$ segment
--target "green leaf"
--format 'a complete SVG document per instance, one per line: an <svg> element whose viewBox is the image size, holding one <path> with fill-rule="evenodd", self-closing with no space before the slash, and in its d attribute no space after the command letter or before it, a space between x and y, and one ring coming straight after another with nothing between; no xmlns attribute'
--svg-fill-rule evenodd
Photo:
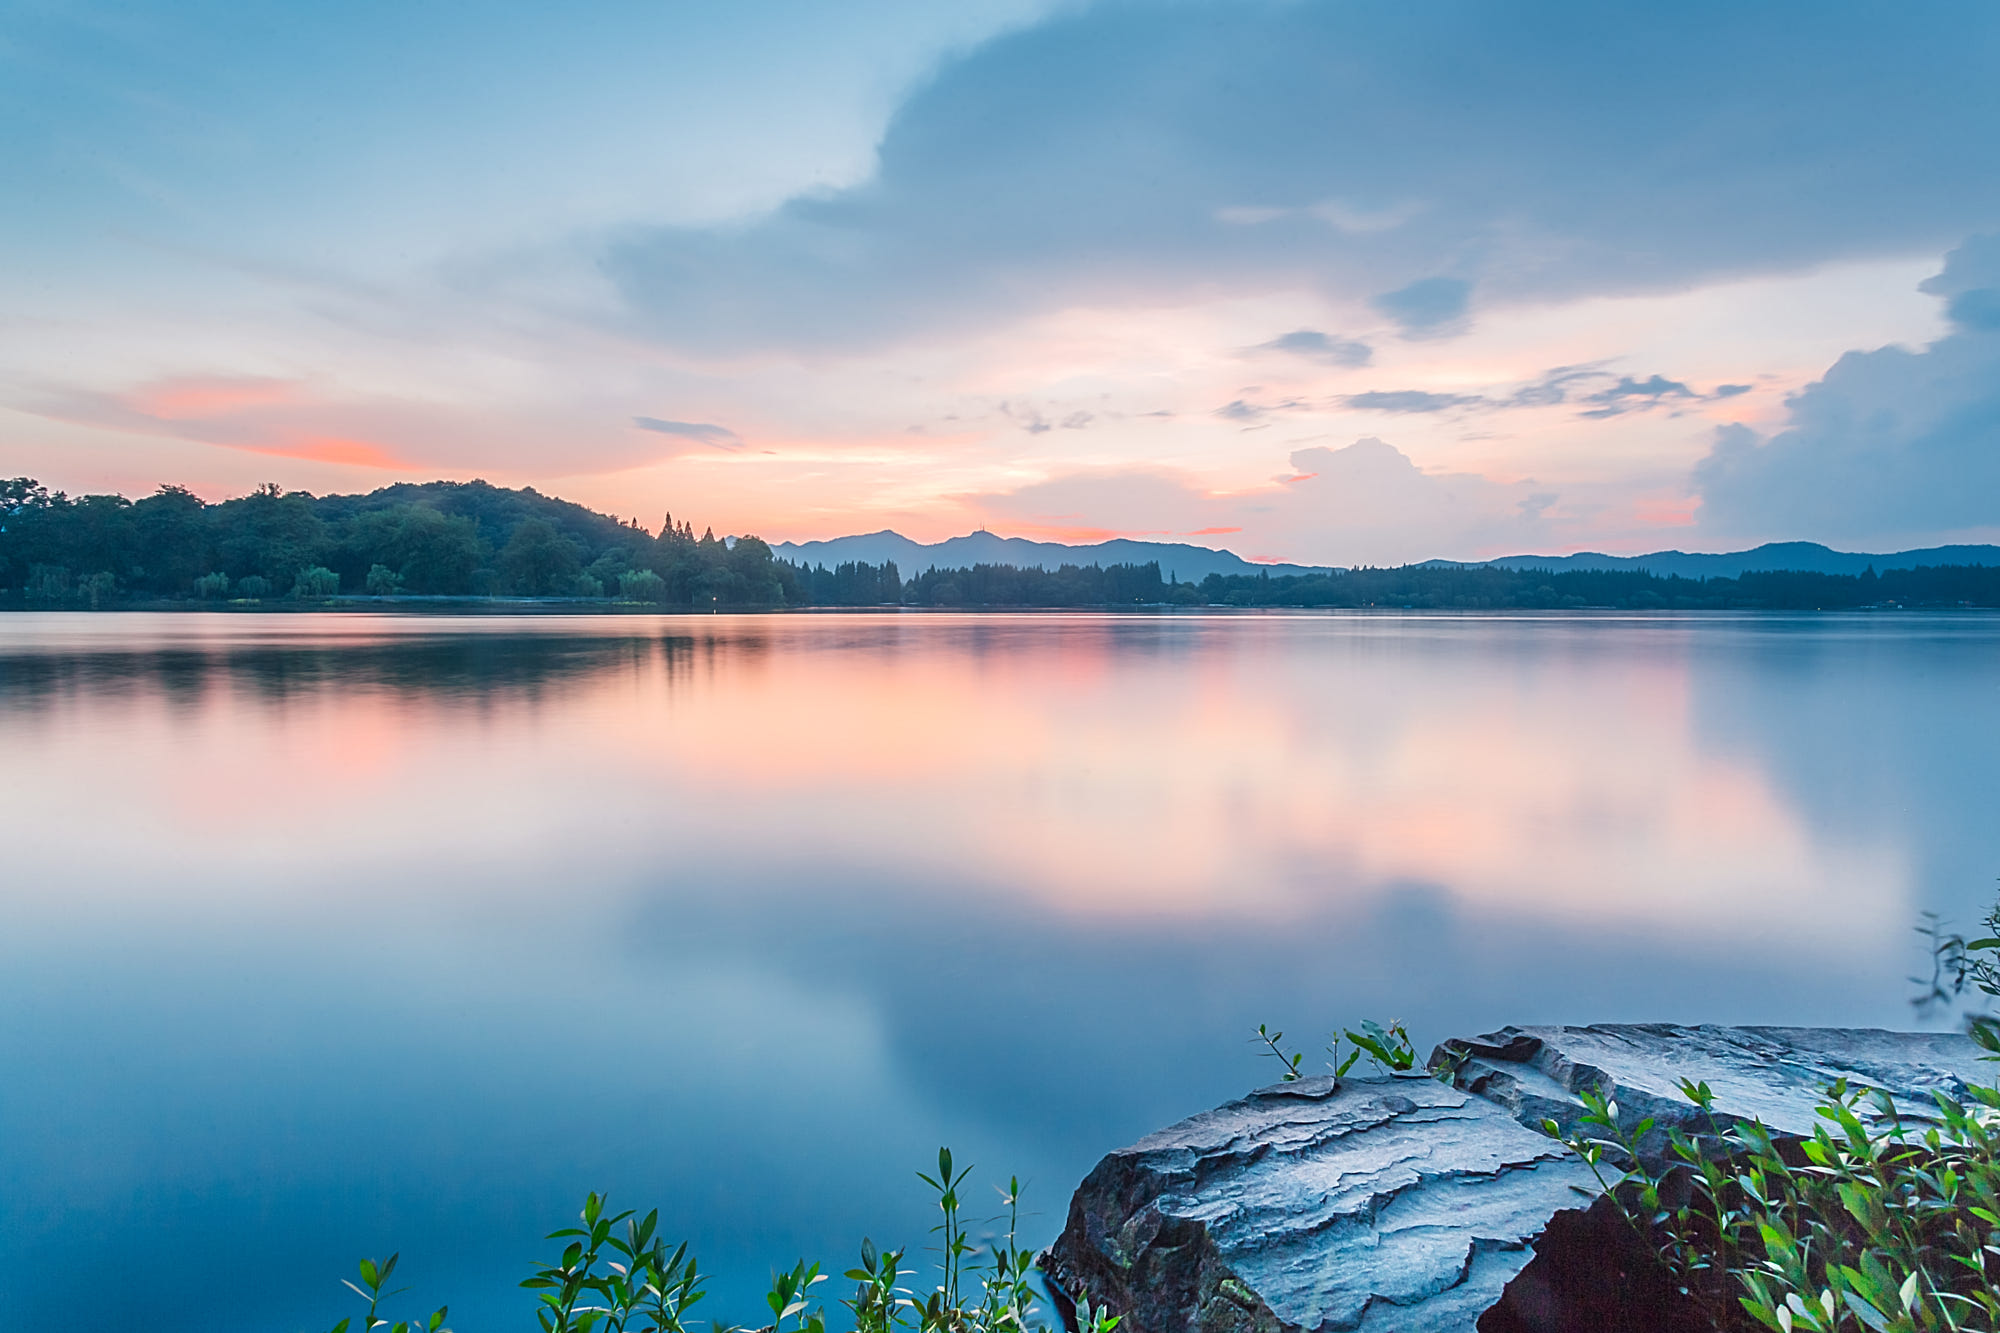
<svg viewBox="0 0 2000 1333"><path fill-rule="evenodd" d="M1889 1318L1851 1289L1843 1293L1847 1305L1868 1327L1878 1333L1889 1333L1890 1327Z"/></svg>

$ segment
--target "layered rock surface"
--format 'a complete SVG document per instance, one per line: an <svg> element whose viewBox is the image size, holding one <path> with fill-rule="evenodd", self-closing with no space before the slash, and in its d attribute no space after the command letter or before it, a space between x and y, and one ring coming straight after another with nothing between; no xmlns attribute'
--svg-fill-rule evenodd
<svg viewBox="0 0 2000 1333"><path fill-rule="evenodd" d="M1806 1133L1823 1086L1840 1077L1889 1091L1905 1109L1920 1114L1935 1090L1956 1094L1972 1081L1993 1081L1972 1043L1961 1036L1822 1029L1602 1025L1514 1029L1440 1045L1432 1064L1453 1070L1450 1084L1428 1077L1319 1078L1275 1085L1157 1132L1103 1159L1077 1190L1063 1235L1042 1258L1051 1281L1072 1298L1084 1293L1126 1317L1120 1333L1453 1333L1470 1330L1527 1263L1554 1214L1583 1207L1598 1193L1594 1177L1538 1128L1545 1116L1567 1124L1582 1110L1576 1091L1591 1087L1613 1095L1625 1117L1692 1118L1678 1080L1706 1081L1725 1116L1760 1119L1779 1132Z"/></svg>

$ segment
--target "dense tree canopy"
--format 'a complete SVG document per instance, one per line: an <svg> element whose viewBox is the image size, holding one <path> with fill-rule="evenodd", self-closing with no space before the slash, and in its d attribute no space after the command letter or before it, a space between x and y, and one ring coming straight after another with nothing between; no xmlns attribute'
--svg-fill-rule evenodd
<svg viewBox="0 0 2000 1333"><path fill-rule="evenodd" d="M726 541L667 516L658 537L638 525L527 489L511 490L479 481L394 485L366 495L316 496L268 485L243 498L208 505L184 488L167 486L135 503L115 494L70 497L19 477L0 481L0 605L98 607L140 602L287 599L319 603L338 596L488 597L598 599L698 609L799 606L985 608L1137 606L1716 609L1834 609L1876 605L2000 607L2000 568L1952 567L1868 572L1858 577L1789 572L1747 573L1736 579L1659 578L1639 571L1554 571L1427 565L1300 576L1210 576L1197 585L1163 579L1159 565L1065 566L1052 570L993 565L927 570L905 580L894 563L806 567L775 559L769 545L752 535Z"/></svg>
<svg viewBox="0 0 2000 1333"><path fill-rule="evenodd" d="M111 601L287 597L318 601L336 595L618 597L672 605L777 606L797 601L795 585L764 543L750 536L728 543L668 519L657 538L640 526L526 489L516 491L479 482L391 486L367 495L319 497L266 485L247 497L210 505L183 488L165 487L136 503L118 495L71 497L22 478L0 481L0 597L15 605L78 605Z"/></svg>

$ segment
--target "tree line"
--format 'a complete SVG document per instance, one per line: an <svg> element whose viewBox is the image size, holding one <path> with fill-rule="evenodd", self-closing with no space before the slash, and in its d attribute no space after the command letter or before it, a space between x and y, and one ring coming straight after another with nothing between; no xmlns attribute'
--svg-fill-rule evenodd
<svg viewBox="0 0 2000 1333"><path fill-rule="evenodd" d="M1163 575L1158 564L1065 565L1053 570L996 565L927 570L904 580L894 562L804 566L775 558L768 544L753 535L725 540L667 516L659 531L536 492L475 481L393 485L365 495L319 496L266 484L247 496L210 505L182 487L166 486L137 502L118 495L68 496L24 477L0 481L0 606L87 607L167 602L322 602L337 597L499 597L642 603L684 608L867 607L992 608L1162 606L1472 609L1603 607L1625 609L1838 609L1874 605L2000 607L2000 567L1932 567L1848 576L1793 572L1747 573L1735 579L1664 578L1640 571L1560 571L1443 565L1351 569L1304 576L1212 575L1194 584Z"/></svg>
<svg viewBox="0 0 2000 1333"><path fill-rule="evenodd" d="M498 488L482 481L399 484L364 495L319 496L266 484L248 496L209 505L183 487L167 486L136 502L119 495L68 496L25 478L0 481L0 595L24 605L100 605L115 601L325 599L342 595L614 599L692 606L778 606L796 601L785 570L755 536L726 541L667 516L657 537L636 523L525 489Z"/></svg>
<svg viewBox="0 0 2000 1333"><path fill-rule="evenodd" d="M1310 576L1209 576L1198 585L1204 604L1217 606L1328 608L1382 607L1432 609L1825 610L1888 606L2000 608L2000 566L1945 566L1865 572L1856 576L1797 571L1751 571L1734 578L1697 579L1656 575L1640 570L1583 570L1511 569L1493 566L1414 565L1388 569L1360 568Z"/></svg>

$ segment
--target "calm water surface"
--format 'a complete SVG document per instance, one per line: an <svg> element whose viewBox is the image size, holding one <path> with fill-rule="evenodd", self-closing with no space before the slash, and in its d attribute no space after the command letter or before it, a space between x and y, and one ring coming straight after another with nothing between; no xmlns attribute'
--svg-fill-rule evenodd
<svg viewBox="0 0 2000 1333"><path fill-rule="evenodd" d="M10 615L0 631L0 1307L10 1328L320 1330L351 1310L338 1283L358 1255L400 1248L413 1299L450 1302L460 1333L533 1327L520 1274L589 1187L661 1213L718 1274L705 1314L754 1323L768 1267L803 1254L845 1268L860 1236L921 1246L929 1216L911 1173L947 1141L984 1181L1025 1179L1036 1241L1053 1235L1074 1184L1104 1150L1270 1078L1243 1040L1259 1020L1317 1036L1341 1019L1404 1017L1423 1041L1512 1022L1658 1019L1911 1026L1905 978L1921 961L1911 927L1925 908L1971 922L2000 874L2000 617L861 616L461 619L296 615Z"/></svg>

